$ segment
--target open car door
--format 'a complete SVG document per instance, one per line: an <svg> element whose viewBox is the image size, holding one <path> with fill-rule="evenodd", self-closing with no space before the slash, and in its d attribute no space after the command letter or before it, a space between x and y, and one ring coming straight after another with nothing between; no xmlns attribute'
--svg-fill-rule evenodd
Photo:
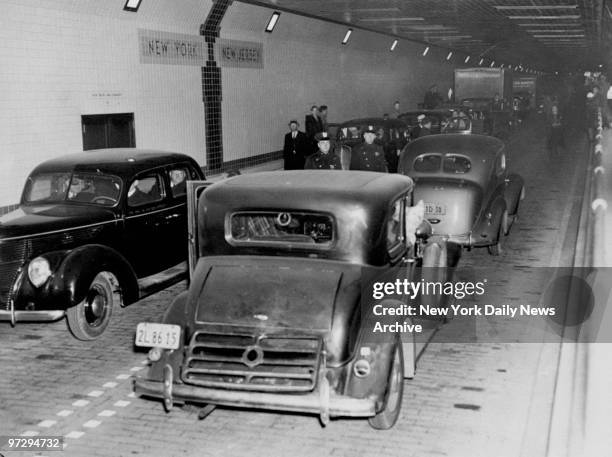
<svg viewBox="0 0 612 457"><path fill-rule="evenodd" d="M188 250L188 255L189 277L190 279L197 263L199 250L197 233L198 213L198 201L203 191L214 183L209 181L187 181L186 186L187 194Z"/></svg>

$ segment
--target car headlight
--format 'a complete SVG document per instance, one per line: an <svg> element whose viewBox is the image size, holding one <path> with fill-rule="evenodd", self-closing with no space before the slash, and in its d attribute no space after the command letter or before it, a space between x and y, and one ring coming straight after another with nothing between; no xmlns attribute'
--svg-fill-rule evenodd
<svg viewBox="0 0 612 457"><path fill-rule="evenodd" d="M48 260L43 257L37 257L31 261L28 267L28 276L30 281L35 287L39 287L43 285L52 274Z"/></svg>

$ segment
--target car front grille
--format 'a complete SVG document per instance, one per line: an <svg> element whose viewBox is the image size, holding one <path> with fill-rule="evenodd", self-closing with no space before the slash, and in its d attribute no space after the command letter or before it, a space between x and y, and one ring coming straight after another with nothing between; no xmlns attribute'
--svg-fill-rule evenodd
<svg viewBox="0 0 612 457"><path fill-rule="evenodd" d="M28 247L28 241L24 239L17 239L19 240L0 241L0 308L5 309L10 309L11 290L18 274L19 269L27 257Z"/></svg>
<svg viewBox="0 0 612 457"><path fill-rule="evenodd" d="M285 336L237 334L229 335L197 331L191 339L181 377L185 383L203 386L258 391L293 392L305 392L313 390L316 384L322 346L320 337L289 337Z"/></svg>

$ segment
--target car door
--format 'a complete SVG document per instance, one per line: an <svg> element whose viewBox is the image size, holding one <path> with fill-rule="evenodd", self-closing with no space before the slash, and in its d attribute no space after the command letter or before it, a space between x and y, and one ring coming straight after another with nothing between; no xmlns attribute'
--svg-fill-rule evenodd
<svg viewBox="0 0 612 457"><path fill-rule="evenodd" d="M127 183L125 226L125 250L130 262L139 278L160 272L172 266L176 256L173 245L169 241L173 219L176 219L173 202L169 195L164 168L158 168L139 173Z"/></svg>

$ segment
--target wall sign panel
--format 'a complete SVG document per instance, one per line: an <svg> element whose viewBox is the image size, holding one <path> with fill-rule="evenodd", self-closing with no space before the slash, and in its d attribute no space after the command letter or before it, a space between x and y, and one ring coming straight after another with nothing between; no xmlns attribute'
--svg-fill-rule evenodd
<svg viewBox="0 0 612 457"><path fill-rule="evenodd" d="M204 38L200 36L173 33L142 29L138 29L139 45L140 63L153 64L188 65L201 66L205 66L206 46Z"/></svg>
<svg viewBox="0 0 612 457"><path fill-rule="evenodd" d="M215 44L216 50L215 55L220 66L225 67L233 67L263 69L264 68L263 55L263 43L241 41L225 39L218 39Z"/></svg>

